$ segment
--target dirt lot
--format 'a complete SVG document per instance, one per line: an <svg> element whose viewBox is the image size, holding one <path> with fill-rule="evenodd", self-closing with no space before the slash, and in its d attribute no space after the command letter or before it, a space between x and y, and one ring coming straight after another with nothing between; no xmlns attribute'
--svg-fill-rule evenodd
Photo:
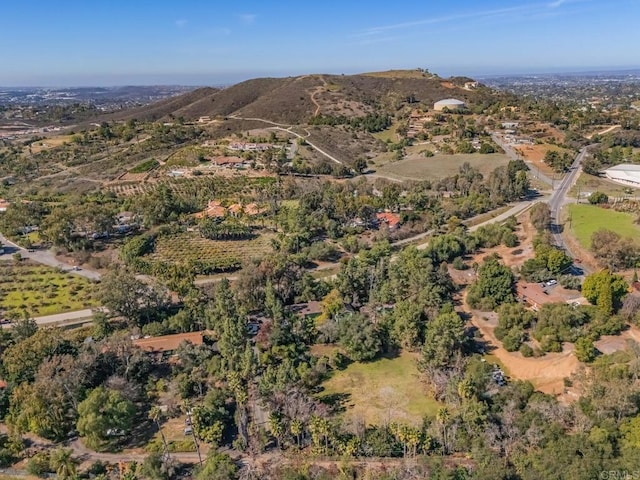
<svg viewBox="0 0 640 480"><path fill-rule="evenodd" d="M507 352L495 336L494 329L497 324L496 313L492 318L483 313L473 312L471 323L479 330L492 347L490 352L505 366L507 375L513 379L530 381L536 389L548 394L559 395L565 393L564 378L569 377L579 369L580 363L573 353L573 344L564 344L562 353L547 353L544 357L534 358L525 358L518 352ZM479 317L489 317L489 321Z"/></svg>
<svg viewBox="0 0 640 480"><path fill-rule="evenodd" d="M595 344L596 348L604 354L610 354L627 348L627 342L631 341L635 341L636 343L640 343L640 329L635 326L630 326L630 328L619 335L613 336L602 336Z"/></svg>
<svg viewBox="0 0 640 480"><path fill-rule="evenodd" d="M567 150L548 144L538 144L534 145L524 145L515 147L516 151L527 160L532 162L542 173L552 178L554 174L560 178L560 174L554 172L553 169L546 164L543 159L547 151L552 150L563 152L567 151Z"/></svg>

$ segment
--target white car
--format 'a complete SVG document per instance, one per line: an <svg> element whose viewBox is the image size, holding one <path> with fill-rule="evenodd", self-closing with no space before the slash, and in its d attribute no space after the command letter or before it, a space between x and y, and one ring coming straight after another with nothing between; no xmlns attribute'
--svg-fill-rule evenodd
<svg viewBox="0 0 640 480"><path fill-rule="evenodd" d="M552 286L557 284L557 280L553 279L549 280L546 283L547 286Z"/></svg>

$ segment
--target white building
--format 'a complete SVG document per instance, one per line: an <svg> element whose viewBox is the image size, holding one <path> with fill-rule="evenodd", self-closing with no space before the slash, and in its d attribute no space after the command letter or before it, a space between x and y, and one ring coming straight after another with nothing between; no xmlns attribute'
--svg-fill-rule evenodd
<svg viewBox="0 0 640 480"><path fill-rule="evenodd" d="M452 110L457 110L466 108L465 102L452 98L444 99L434 103L434 110L441 111L445 109Z"/></svg>
<svg viewBox="0 0 640 480"><path fill-rule="evenodd" d="M640 189L640 165L634 164L621 164L607 169L603 172L606 178L621 184L632 186Z"/></svg>

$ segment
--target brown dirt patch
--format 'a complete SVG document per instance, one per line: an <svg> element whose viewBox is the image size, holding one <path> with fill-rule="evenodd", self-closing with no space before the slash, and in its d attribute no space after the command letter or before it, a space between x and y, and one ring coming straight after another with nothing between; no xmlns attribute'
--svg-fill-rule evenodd
<svg viewBox="0 0 640 480"><path fill-rule="evenodd" d="M496 357L505 367L509 376L514 379L530 381L536 389L545 393L556 395L560 395L565 393L564 379L574 374L581 365L573 353L573 344L564 344L562 353L549 353L542 357L536 358L526 358L517 352L507 352L496 338L494 333L495 325L480 318L478 312L474 312L471 322L482 334L485 339L494 347L490 353Z"/></svg>
<svg viewBox="0 0 640 480"><path fill-rule="evenodd" d="M613 336L607 335L600 338L595 344L596 348L604 354L611 354L615 352L627 349L627 344L630 340L640 344L640 329L632 324L629 329L622 332L621 334Z"/></svg>
<svg viewBox="0 0 640 480"><path fill-rule="evenodd" d="M519 223L515 232L519 241L519 245L515 247L507 247L502 245L492 248L483 249L473 255L469 263L477 262L481 263L484 257L496 253L501 257L503 263L510 267L519 267L528 259L533 258L534 254L532 243L535 234L535 230L529 219L529 214L527 213L518 217Z"/></svg>
<svg viewBox="0 0 640 480"><path fill-rule="evenodd" d="M441 82L441 85L446 88L449 89L454 89L456 88L454 84L450 82Z"/></svg>
<svg viewBox="0 0 640 480"><path fill-rule="evenodd" d="M537 169L547 176L552 177L555 173L552 168L547 165L543 160L544 157L547 151L551 150L564 151L558 147L547 144L538 144L534 145L522 145L514 148L518 154L534 164Z"/></svg>

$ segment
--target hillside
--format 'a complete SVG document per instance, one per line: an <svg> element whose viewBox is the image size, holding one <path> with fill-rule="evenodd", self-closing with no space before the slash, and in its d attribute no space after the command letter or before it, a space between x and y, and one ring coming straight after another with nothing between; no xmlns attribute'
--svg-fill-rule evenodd
<svg viewBox="0 0 640 480"><path fill-rule="evenodd" d="M392 113L410 98L413 103L429 105L444 98L457 97L472 106L482 100L489 91L484 87L468 90L464 88L465 78L442 79L436 76L418 71L390 71L351 75L325 75L319 74L282 78L262 78L249 80L220 90L205 88L149 106L127 112L120 118L163 119L181 116L188 120L196 120L202 116L217 117L237 116L261 118L288 124L302 124L316 114L359 116L381 109Z"/></svg>

